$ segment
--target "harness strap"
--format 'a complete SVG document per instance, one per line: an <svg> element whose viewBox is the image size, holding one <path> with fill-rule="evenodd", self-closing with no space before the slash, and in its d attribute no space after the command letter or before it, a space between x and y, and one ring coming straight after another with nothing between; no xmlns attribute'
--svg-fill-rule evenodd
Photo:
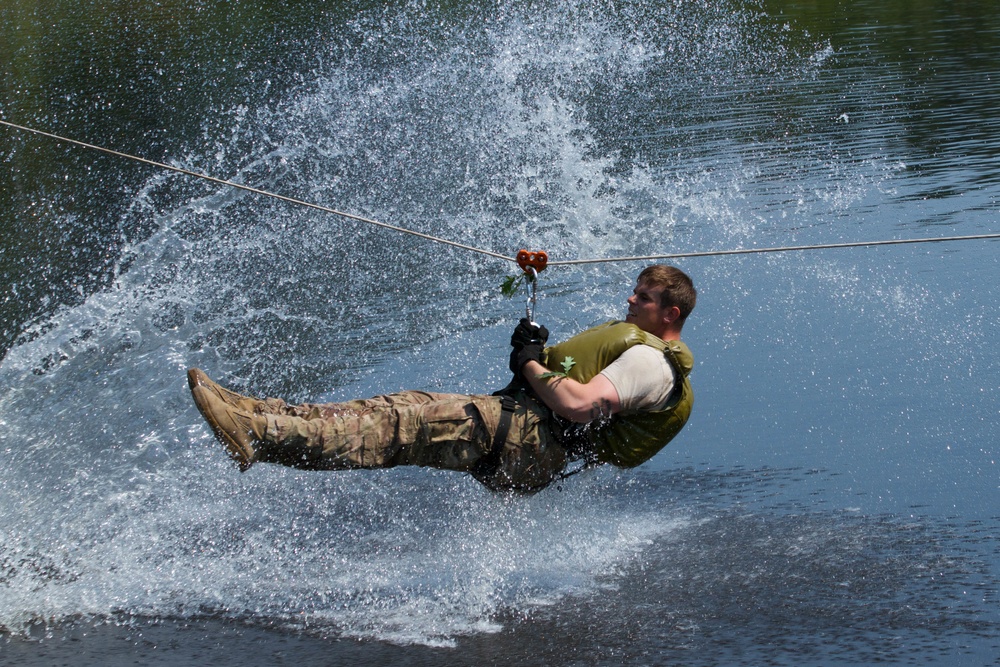
<svg viewBox="0 0 1000 667"><path fill-rule="evenodd" d="M517 404L513 397L505 393L497 392L493 395L501 398L501 413L497 425L497 429L495 433L488 453L482 457L471 473L482 481L492 476L496 473L511 424L512 416Z"/></svg>
<svg viewBox="0 0 1000 667"><path fill-rule="evenodd" d="M498 427L493 439L490 455L490 459L497 464L508 435L512 419L513 413L516 407L516 403L512 396L506 395L501 395L501 405L502 411L498 423Z"/></svg>

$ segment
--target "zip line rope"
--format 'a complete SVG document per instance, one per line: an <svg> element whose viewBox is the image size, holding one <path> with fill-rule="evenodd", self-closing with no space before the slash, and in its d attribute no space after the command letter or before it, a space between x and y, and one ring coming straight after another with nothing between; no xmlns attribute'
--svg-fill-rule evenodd
<svg viewBox="0 0 1000 667"><path fill-rule="evenodd" d="M397 226L334 209L326 206L290 197L164 163L159 162L51 133L19 125L0 119L0 125L31 133L152 166L275 199L296 205L305 207L398 232L411 235L435 242L513 262L515 258Z"/></svg>
<svg viewBox="0 0 1000 667"><path fill-rule="evenodd" d="M993 239L1000 239L1000 233L943 237L902 239L790 246L704 251L641 256L550 261L548 266L618 262L637 261L651 261L669 259L733 255L831 249L925 243Z"/></svg>
<svg viewBox="0 0 1000 667"><path fill-rule="evenodd" d="M1000 239L1000 233L993 233L944 237L885 240L806 245L688 252L652 255L548 261L546 254L542 251L530 253L523 250L513 257L357 215L337 210L330 207L275 193L179 167L13 123L0 119L0 125L178 173L263 196L327 213L438 243L517 264L527 273L530 268L537 272L548 266L562 266L603 263L641 261L654 261L672 259L787 252L830 249L994 239Z"/></svg>

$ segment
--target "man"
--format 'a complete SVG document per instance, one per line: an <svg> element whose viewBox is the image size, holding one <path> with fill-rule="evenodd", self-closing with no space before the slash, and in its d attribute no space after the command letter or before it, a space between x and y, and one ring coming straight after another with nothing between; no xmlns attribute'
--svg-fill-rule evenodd
<svg viewBox="0 0 1000 667"><path fill-rule="evenodd" d="M680 340L681 330L697 299L691 279L676 267L655 264L639 273L624 322L610 322L586 331L560 344L546 348L548 331L523 318L512 335L510 365L515 380L498 394L472 396L411 391L342 403L290 405L279 399L260 400L236 394L213 382L197 368L188 370L189 384L197 407L243 471L258 461L309 469L387 468L405 464L468 472L493 491L535 492L561 477L569 459L634 468L650 458L679 432L689 416L693 398L688 376L693 365L691 353Z"/></svg>

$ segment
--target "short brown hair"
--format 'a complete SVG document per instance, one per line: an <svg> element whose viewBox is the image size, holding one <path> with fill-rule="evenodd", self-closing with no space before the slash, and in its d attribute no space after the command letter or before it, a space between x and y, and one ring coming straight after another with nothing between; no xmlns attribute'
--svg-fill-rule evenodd
<svg viewBox="0 0 1000 667"><path fill-rule="evenodd" d="M652 265L645 268L638 276L638 282L644 282L662 290L661 299L661 307L666 308L676 306L680 311L680 320L684 321L693 310L696 304L697 292L690 277L678 268L667 265Z"/></svg>

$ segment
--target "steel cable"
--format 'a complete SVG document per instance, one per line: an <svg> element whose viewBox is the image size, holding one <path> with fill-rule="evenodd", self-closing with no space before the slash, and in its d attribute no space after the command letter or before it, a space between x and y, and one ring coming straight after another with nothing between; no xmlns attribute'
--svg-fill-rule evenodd
<svg viewBox="0 0 1000 667"><path fill-rule="evenodd" d="M0 120L0 125L152 166L305 207L453 247L517 264L517 258L480 248L342 211L333 208L230 181L187 169L137 156L44 131ZM910 244L996 239L1000 239L1000 233L925 238L895 239L869 241L719 250L598 258L586 258L548 261L548 266L562 266L603 263L644 261L656 261L672 259L787 252Z"/></svg>

